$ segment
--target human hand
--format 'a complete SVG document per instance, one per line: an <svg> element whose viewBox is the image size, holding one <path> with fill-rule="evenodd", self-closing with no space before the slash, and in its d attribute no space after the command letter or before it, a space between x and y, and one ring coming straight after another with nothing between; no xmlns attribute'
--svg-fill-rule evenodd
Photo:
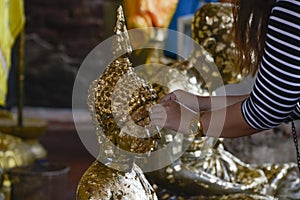
<svg viewBox="0 0 300 200"><path fill-rule="evenodd" d="M194 112L198 112L200 111L199 106L197 95L195 95L191 93L187 92L183 90L176 90L164 96L160 101L160 103L163 103L169 101L176 101L194 111Z"/></svg>
<svg viewBox="0 0 300 200"><path fill-rule="evenodd" d="M151 121L150 125L157 126L160 128L165 128L180 132L186 134L190 134L190 122L195 118L199 119L199 114L184 106L178 102L173 100L168 100L170 101L165 101L155 105L151 107L150 113L150 117ZM169 98L173 98L172 96Z"/></svg>

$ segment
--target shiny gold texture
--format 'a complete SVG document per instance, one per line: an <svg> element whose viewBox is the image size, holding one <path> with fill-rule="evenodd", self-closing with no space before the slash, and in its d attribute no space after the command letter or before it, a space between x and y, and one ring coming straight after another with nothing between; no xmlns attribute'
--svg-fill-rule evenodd
<svg viewBox="0 0 300 200"><path fill-rule="evenodd" d="M220 71L224 84L233 83L237 83L241 81L242 75L238 72L237 61L237 52L235 48L233 26L233 20L232 10L233 4L225 3L207 3L198 9L194 15L194 18L192 24L192 38L208 52L212 57L214 62L218 68L219 72L213 70L215 69L209 68L205 71L209 75L218 74ZM197 52L194 52L194 57L197 57ZM210 87L210 83L208 83L208 87ZM216 89L214 87L210 89Z"/></svg>
<svg viewBox="0 0 300 200"><path fill-rule="evenodd" d="M111 168L103 164L98 161L94 161L94 162L83 175L77 193L77 199L84 200L109 200L114 199L119 200L148 200L157 199L156 195L152 187L147 180L144 175L140 168L135 165L132 166L132 170L128 172L119 171Z"/></svg>
<svg viewBox="0 0 300 200"><path fill-rule="evenodd" d="M0 133L0 166L3 170L7 170L12 168L15 167L28 165L33 163L35 159L35 155L34 154L31 150L31 146L23 141L22 139L17 137L6 134Z"/></svg>
<svg viewBox="0 0 300 200"><path fill-rule="evenodd" d="M132 64L128 57L126 55L118 58L109 64L99 79L98 78L96 88L91 88L90 95L94 96L94 105L90 105L96 114L96 118L100 126L107 138L118 147L124 150L137 153L144 153L149 151L154 147L155 143L151 137L148 137L148 133L145 126L150 122L148 110L158 97L150 84L137 76L133 69ZM114 47L116 56L118 52L123 50L129 54L131 53L131 48L128 35L125 24L125 20L122 13L118 13L119 18L117 22L115 31L116 35L120 37Z"/></svg>
<svg viewBox="0 0 300 200"><path fill-rule="evenodd" d="M145 174L158 189L156 191L160 199L261 199L286 199L287 196L291 199L296 199L300 196L299 192L300 182L296 172L296 165L291 163L274 165L267 164L262 166L252 166L242 161L224 149L221 139L208 138L206 137L202 138L196 137L190 146L180 159L174 163L158 171ZM169 63L169 68L165 67L161 68L157 63L150 66L148 72L155 71L155 73L150 73L146 74L145 71L139 75L150 82L159 83L164 87L159 87L156 83L154 88L157 92L160 98L166 93L173 91L175 89L182 89L202 96L212 95L212 91L219 86L214 83L213 77L222 78L225 84L234 83L238 82L242 76L234 71L235 58L233 53L234 47L231 34L228 30L232 28L232 25L220 25L222 20L232 23L232 18L226 16L231 15L231 5L215 3L216 4L208 4L200 8L200 11L196 13L194 23L200 23L204 18L209 25L202 24L202 29L196 31L194 29L193 33L200 33L195 38L204 48L200 47L191 55L189 61ZM170 131L164 130L163 138L167 143L173 141L173 136ZM212 70L211 65L217 61L217 66L220 70L220 74ZM202 79L203 75L211 77L212 82L206 82ZM184 142L184 138L174 149L180 149ZM201 68L201 76L195 67L198 63ZM208 54L209 47L213 47ZM217 27L210 28L213 24ZM201 43L204 38L206 43ZM196 16L201 14L201 18ZM222 39L220 43L218 38ZM233 54L224 54L229 52ZM211 46L208 44L215 44Z"/></svg>
<svg viewBox="0 0 300 200"><path fill-rule="evenodd" d="M170 191L178 197L178 193L186 198L196 196L200 197L205 195L208 200L211 196L212 199L229 199L234 196L239 197L243 197L251 199L251 194L259 194L267 184L267 178L262 170L251 166L243 162L225 150L224 150L221 139L210 138L206 137L196 137L182 157L174 163L158 171L147 173L146 176L161 189ZM161 67L161 65L156 64L145 66L152 69L147 70L137 71L137 74L150 82L154 82L154 88L158 94L159 98L163 96L167 93L176 89L182 89L197 94L207 96L209 93L200 81L199 77L194 68L190 68L186 62L177 62L167 67ZM174 140L174 135L171 131L163 130L163 141L159 141L159 145L163 145ZM174 152L179 151L175 149L181 149L185 142L185 138L178 142L178 146L174 146ZM261 199L267 199L265 194L260 194ZM152 70L158 73L150 73ZM230 197L225 197L225 194Z"/></svg>
<svg viewBox="0 0 300 200"><path fill-rule="evenodd" d="M155 193L143 174L140 168L135 164L133 158L125 156L117 150L118 148L128 152L143 154L150 152L156 145L155 138L155 134L151 136L147 126L150 122L148 109L156 101L157 96L152 86L142 79L137 76L133 69L132 64L128 57L131 52L131 47L125 23L122 7L120 6L117 12L117 20L115 28L116 39L113 48L114 55L122 55L109 64L101 76L91 84L89 92L88 101L89 108L95 124L100 148L99 157L103 158L107 160L104 164L96 160L88 169L82 177L77 188L77 200L99 200L120 199L129 200L133 199L148 200L156 200L157 198Z"/></svg>
<svg viewBox="0 0 300 200"><path fill-rule="evenodd" d="M148 134L143 127L149 123L147 108L166 94L176 89L180 89L204 96L212 95L210 91L218 86L211 82L204 83L201 77L193 65L198 62L202 65L202 70L210 76L219 78L215 71L212 71L210 66L218 59L221 64L225 65L220 71L225 83L239 82L239 76L231 69L233 61L225 55L221 55L221 52L229 52L233 49L227 49L229 44L221 42L214 47L212 53L208 53L203 47L194 52L188 61L168 63L168 67L161 67L160 63L149 63L142 71L134 70L130 61L128 55L118 58L108 66L102 76L91 85L88 100L90 109L96 124L96 130L101 148L99 156L109 157L109 162L103 164L97 161L92 164L82 177L78 186L77 195L77 200L128 199L157 199L152 188L144 177L139 167L134 164L130 159L117 155L115 149L105 145L109 141L121 148L131 152L144 153L156 147L155 137L149 139L141 140L135 136L144 136ZM297 175L297 166L292 163L271 165L253 166L243 162L224 149L221 139L202 137L196 137L185 153L177 161L162 169L145 174L151 182L159 199L173 199L190 200L194 199L223 200L232 199L261 200L286 199L298 199L299 195L300 180ZM206 20L207 25L202 26L205 33L201 30L197 31L201 37L195 37L201 44L201 38L219 33L219 29L228 29L227 25L220 25L220 20L224 20L227 24L231 19L227 17L232 6L226 4L208 4L206 8L217 16L211 16L208 11L203 11L209 17L200 18L194 17L198 24L202 19ZM173 132L163 129L162 139L158 141L158 148L175 140ZM186 143L190 144L190 138L178 138L170 154L179 152ZM126 34L121 34L118 46L128 53L129 49ZM119 16L117 26L120 33L126 32L124 18ZM218 14L216 10L226 10L225 16ZM225 40L229 40L228 32L221 37ZM209 45L213 39L208 39L205 44ZM213 52L220 53L221 57L216 56ZM161 61L160 57L152 60ZM209 28L216 23L217 27ZM152 87L146 82L153 83ZM106 136L101 135L101 131Z"/></svg>
<svg viewBox="0 0 300 200"><path fill-rule="evenodd" d="M47 153L43 146L38 142L38 138L45 133L47 127L47 123L45 120L36 118L23 118L22 122L23 122L22 126L19 126L17 116L7 111L0 110L0 130L3 135L0 139L0 143L4 144L6 142L1 140L10 140L11 142L8 148L12 145L16 145L16 152L18 149L17 145L23 149L18 152L15 156L16 161L12 161L13 157L7 158L11 161L7 161L4 154L13 154L10 152L3 152L2 154L4 157L1 157L5 160L1 160L2 164L9 168L12 166L18 166L31 164L35 159L41 159L46 157ZM21 157L25 157L22 160ZM11 149L8 150L11 151ZM30 162L27 161L30 160Z"/></svg>

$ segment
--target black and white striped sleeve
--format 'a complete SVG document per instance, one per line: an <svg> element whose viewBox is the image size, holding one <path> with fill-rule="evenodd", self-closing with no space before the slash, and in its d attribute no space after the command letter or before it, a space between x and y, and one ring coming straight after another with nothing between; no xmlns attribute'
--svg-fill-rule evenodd
<svg viewBox="0 0 300 200"><path fill-rule="evenodd" d="M242 113L247 123L252 127L256 129L267 129L275 127L282 123L292 112L299 117L300 115L299 109L300 91L300 1L296 0L277 0L273 8L268 25L266 44L263 57L254 86L249 98L244 101L242 105Z"/></svg>

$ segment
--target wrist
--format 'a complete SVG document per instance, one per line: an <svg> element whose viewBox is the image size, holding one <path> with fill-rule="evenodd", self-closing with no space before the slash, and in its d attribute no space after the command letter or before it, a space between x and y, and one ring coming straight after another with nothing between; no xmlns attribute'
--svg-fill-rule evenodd
<svg viewBox="0 0 300 200"><path fill-rule="evenodd" d="M209 96L198 96L198 100L199 110L202 111L207 111L211 110L211 97Z"/></svg>
<svg viewBox="0 0 300 200"><path fill-rule="evenodd" d="M203 131L203 126L201 121L201 117L204 113L205 112L200 112L200 115L194 118L190 121L189 130L190 128L190 134L195 135L195 137L204 137L205 135Z"/></svg>

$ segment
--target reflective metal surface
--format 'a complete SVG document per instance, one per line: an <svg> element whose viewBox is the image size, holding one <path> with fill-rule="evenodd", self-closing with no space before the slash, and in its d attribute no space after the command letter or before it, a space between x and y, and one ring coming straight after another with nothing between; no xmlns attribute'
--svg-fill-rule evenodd
<svg viewBox="0 0 300 200"><path fill-rule="evenodd" d="M88 102L91 113L94 120L100 146L99 158L106 160L104 164L96 160L88 169L82 177L78 185L77 196L77 200L100 200L119 199L130 200L135 199L146 200L157 199L156 195L140 168L135 164L133 158L125 156L117 150L119 148L128 152L139 153L143 154L151 151L155 146L155 138L149 136L149 131L146 126L150 121L148 113L148 108L157 100L157 95L150 85L138 77L133 70L131 62L128 57L131 52L131 48L129 38L126 27L122 7L118 7L117 21L115 29L116 39L114 44L114 54L117 55L126 52L127 54L116 59L108 65L102 75L91 85L89 93ZM113 146L108 145L111 142Z"/></svg>
<svg viewBox="0 0 300 200"><path fill-rule="evenodd" d="M146 200L157 199L156 195L152 187L147 180L140 169L140 168L135 165L132 166L132 171L126 172L115 170L97 161L95 161L88 169L83 176L80 183L77 193L77 199L84 200L109 200L113 199L132 200Z"/></svg>
<svg viewBox="0 0 300 200"><path fill-rule="evenodd" d="M0 167L5 170L11 169L11 168L15 167L28 165L33 163L36 158L34 154L31 150L31 145L30 145L26 143L20 138L6 134L0 133Z"/></svg>
<svg viewBox="0 0 300 200"><path fill-rule="evenodd" d="M237 61L237 55L235 47L234 39L233 24L234 18L233 20L232 10L233 4L225 3L207 3L197 10L195 14L192 23L192 36L196 43L201 45L212 57L213 61L217 66L219 71L222 75L222 78L225 84L232 83L236 83L242 80L242 75L238 72ZM217 73L211 69L207 68L207 73L212 74ZM194 54L198 52L196 51Z"/></svg>

